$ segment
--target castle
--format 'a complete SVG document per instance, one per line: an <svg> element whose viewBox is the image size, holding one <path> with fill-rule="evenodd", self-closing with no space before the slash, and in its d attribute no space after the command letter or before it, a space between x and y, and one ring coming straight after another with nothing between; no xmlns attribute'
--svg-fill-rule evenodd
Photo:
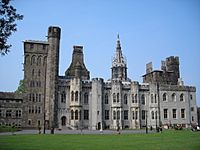
<svg viewBox="0 0 200 150"><path fill-rule="evenodd" d="M24 41L24 79L25 93L20 94L0 92L0 125L15 125L20 127L35 128L39 126L47 128L54 128L89 129L93 130L100 129L121 129L128 128L132 129L145 127L146 126L154 128L158 126L175 126L180 123L185 128L197 123L196 88L191 86L185 86L180 77L179 66L179 58L172 56L163 61L161 65L161 70L153 70L152 63L146 64L146 72L143 76L143 84L128 78L127 73L127 65L125 57L123 56L119 37L118 36L115 54L112 62L111 73L111 79L105 81L101 78L94 78L90 80L90 73L87 69L84 63L83 46L73 46L73 50L72 61L69 67L65 72L65 76L59 76L59 52L61 28L52 26L48 28L47 41L40 41L28 40Z"/></svg>

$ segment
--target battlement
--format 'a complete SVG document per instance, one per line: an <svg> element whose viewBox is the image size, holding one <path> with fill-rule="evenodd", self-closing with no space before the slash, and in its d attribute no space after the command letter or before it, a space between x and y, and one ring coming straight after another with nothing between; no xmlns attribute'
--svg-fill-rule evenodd
<svg viewBox="0 0 200 150"><path fill-rule="evenodd" d="M60 40L61 31L60 27L52 26L51 25L48 29L48 38L52 37L57 38L59 38Z"/></svg>
<svg viewBox="0 0 200 150"><path fill-rule="evenodd" d="M171 56L167 58L166 59L166 65L169 64L179 64L179 57L177 56Z"/></svg>
<svg viewBox="0 0 200 150"><path fill-rule="evenodd" d="M95 82L102 82L103 84L104 80L103 78L92 78L92 81Z"/></svg>

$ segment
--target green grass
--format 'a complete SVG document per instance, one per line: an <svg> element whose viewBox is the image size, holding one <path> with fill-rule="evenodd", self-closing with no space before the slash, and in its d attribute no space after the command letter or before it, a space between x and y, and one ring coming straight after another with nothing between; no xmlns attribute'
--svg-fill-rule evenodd
<svg viewBox="0 0 200 150"><path fill-rule="evenodd" d="M0 135L0 150L74 150L79 149L83 150L85 149L98 150L102 149L103 150L127 150L125 149L136 150L166 150L200 150L200 132L182 131L164 131L163 133L143 134L137 134L115 135L57 135L59 134L53 135Z"/></svg>
<svg viewBox="0 0 200 150"><path fill-rule="evenodd" d="M0 132L14 132L18 130L18 129L14 127L15 128L13 128L9 126L0 126Z"/></svg>

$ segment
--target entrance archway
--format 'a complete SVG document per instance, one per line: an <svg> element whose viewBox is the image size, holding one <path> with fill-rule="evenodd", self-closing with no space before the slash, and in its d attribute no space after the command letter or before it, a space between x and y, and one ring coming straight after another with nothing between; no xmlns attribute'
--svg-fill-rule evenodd
<svg viewBox="0 0 200 150"><path fill-rule="evenodd" d="M66 116L62 116L61 119L61 124L62 126L66 126Z"/></svg>

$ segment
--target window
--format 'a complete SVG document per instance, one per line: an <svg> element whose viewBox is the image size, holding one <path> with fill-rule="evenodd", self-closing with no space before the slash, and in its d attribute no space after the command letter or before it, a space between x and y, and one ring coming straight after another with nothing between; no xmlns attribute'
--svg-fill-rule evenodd
<svg viewBox="0 0 200 150"><path fill-rule="evenodd" d="M194 116L192 116L192 121L194 121Z"/></svg>
<svg viewBox="0 0 200 150"><path fill-rule="evenodd" d="M145 95L143 93L141 96L141 102L144 106L145 104Z"/></svg>
<svg viewBox="0 0 200 150"><path fill-rule="evenodd" d="M34 75L34 69L32 69L32 78Z"/></svg>
<svg viewBox="0 0 200 150"><path fill-rule="evenodd" d="M105 104L108 104L108 94L106 92L105 97Z"/></svg>
<svg viewBox="0 0 200 150"><path fill-rule="evenodd" d="M167 119L168 117L168 109L164 109L164 119Z"/></svg>
<svg viewBox="0 0 200 150"><path fill-rule="evenodd" d="M75 120L78 120L78 110L76 110L75 113Z"/></svg>
<svg viewBox="0 0 200 150"><path fill-rule="evenodd" d="M131 98L132 96L132 103L135 103L134 96L134 94L132 94Z"/></svg>
<svg viewBox="0 0 200 150"><path fill-rule="evenodd" d="M3 117L3 112L4 111L0 110L0 117Z"/></svg>
<svg viewBox="0 0 200 150"><path fill-rule="evenodd" d="M137 94L135 94L135 103L137 103Z"/></svg>
<svg viewBox="0 0 200 150"><path fill-rule="evenodd" d="M46 45L44 43L42 46L43 51L44 50L46 49Z"/></svg>
<svg viewBox="0 0 200 150"><path fill-rule="evenodd" d="M165 92L163 95L163 101L167 101L167 94Z"/></svg>
<svg viewBox="0 0 200 150"><path fill-rule="evenodd" d="M26 54L24 63L27 64L29 63L29 59L30 59L28 54L27 56Z"/></svg>
<svg viewBox="0 0 200 150"><path fill-rule="evenodd" d="M89 110L84 110L84 120L89 120Z"/></svg>
<svg viewBox="0 0 200 150"><path fill-rule="evenodd" d="M127 98L127 94L124 94L124 104L127 104L128 102Z"/></svg>
<svg viewBox="0 0 200 150"><path fill-rule="evenodd" d="M72 90L71 95L71 101L74 101L74 92Z"/></svg>
<svg viewBox="0 0 200 150"><path fill-rule="evenodd" d="M34 103L35 99L35 95L36 94L32 93L32 100Z"/></svg>
<svg viewBox="0 0 200 150"><path fill-rule="evenodd" d="M184 120L185 116L185 109L181 109L181 118L183 118Z"/></svg>
<svg viewBox="0 0 200 150"><path fill-rule="evenodd" d="M151 103L153 103L153 94L151 94Z"/></svg>
<svg viewBox="0 0 200 150"><path fill-rule="evenodd" d="M191 107L191 111L194 111L194 107Z"/></svg>
<svg viewBox="0 0 200 150"><path fill-rule="evenodd" d="M172 97L172 102L175 102L176 100L176 94L174 92L171 97Z"/></svg>
<svg viewBox="0 0 200 150"><path fill-rule="evenodd" d="M31 65L35 64L36 60L36 56L34 54L31 58Z"/></svg>
<svg viewBox="0 0 200 150"><path fill-rule="evenodd" d="M66 103L66 93L64 92L62 92L61 97L61 103Z"/></svg>
<svg viewBox="0 0 200 150"><path fill-rule="evenodd" d="M39 56L37 60L37 65L41 65L41 56Z"/></svg>
<svg viewBox="0 0 200 150"><path fill-rule="evenodd" d="M20 110L16 110L16 118L21 118L22 115L22 111Z"/></svg>
<svg viewBox="0 0 200 150"><path fill-rule="evenodd" d="M156 118L154 116L154 111L151 112L152 119Z"/></svg>
<svg viewBox="0 0 200 150"><path fill-rule="evenodd" d="M41 73L39 68L38 73L38 77L40 77Z"/></svg>
<svg viewBox="0 0 200 150"><path fill-rule="evenodd" d="M135 117L135 111L132 111L132 118L134 121Z"/></svg>
<svg viewBox="0 0 200 150"><path fill-rule="evenodd" d="M184 101L184 95L183 92L180 96L180 101Z"/></svg>
<svg viewBox="0 0 200 150"><path fill-rule="evenodd" d="M192 94L190 94L190 98L192 101L193 98Z"/></svg>
<svg viewBox="0 0 200 150"><path fill-rule="evenodd" d="M28 107L29 115L31 112L31 106Z"/></svg>
<svg viewBox="0 0 200 150"><path fill-rule="evenodd" d="M39 120L38 119L37 125L40 126L41 125L41 121Z"/></svg>
<svg viewBox="0 0 200 150"><path fill-rule="evenodd" d="M109 110L105 110L105 120L109 120Z"/></svg>
<svg viewBox="0 0 200 150"><path fill-rule="evenodd" d="M113 93L113 103L117 102L116 101L116 95L117 94Z"/></svg>
<svg viewBox="0 0 200 150"><path fill-rule="evenodd" d="M84 95L84 104L88 104L88 94L87 91Z"/></svg>
<svg viewBox="0 0 200 150"><path fill-rule="evenodd" d="M116 111L113 111L113 120L116 120Z"/></svg>
<svg viewBox="0 0 200 150"><path fill-rule="evenodd" d="M78 91L76 91L75 94L75 100L77 103L78 99Z"/></svg>
<svg viewBox="0 0 200 150"><path fill-rule="evenodd" d="M38 102L41 102L41 94L38 94Z"/></svg>
<svg viewBox="0 0 200 150"><path fill-rule="evenodd" d="M128 120L128 110L124 110L124 120Z"/></svg>
<svg viewBox="0 0 200 150"><path fill-rule="evenodd" d="M75 111L71 110L71 120L75 119L74 118L74 112Z"/></svg>
<svg viewBox="0 0 200 150"><path fill-rule="evenodd" d="M120 111L118 109L117 114L117 120L121 119L120 118Z"/></svg>
<svg viewBox="0 0 200 150"><path fill-rule="evenodd" d="M135 114L135 118L137 121L138 117L138 111L136 109Z"/></svg>
<svg viewBox="0 0 200 150"><path fill-rule="evenodd" d="M81 121L82 116L81 118L82 114L80 109L79 114L79 118Z"/></svg>
<svg viewBox="0 0 200 150"><path fill-rule="evenodd" d="M145 120L145 110L142 110L142 120Z"/></svg>
<svg viewBox="0 0 200 150"><path fill-rule="evenodd" d="M29 101L33 100L32 99L32 94L30 92L29 97Z"/></svg>
<svg viewBox="0 0 200 150"><path fill-rule="evenodd" d="M177 110L176 109L172 109L172 114L174 119L176 119L176 112Z"/></svg>
<svg viewBox="0 0 200 150"><path fill-rule="evenodd" d="M155 94L155 103L157 103L157 94Z"/></svg>
<svg viewBox="0 0 200 150"><path fill-rule="evenodd" d="M119 103L119 93L117 93L117 103Z"/></svg>
<svg viewBox="0 0 200 150"><path fill-rule="evenodd" d="M29 118L28 122L28 125L31 125L31 120Z"/></svg>
<svg viewBox="0 0 200 150"><path fill-rule="evenodd" d="M38 107L38 113L41 113L41 107Z"/></svg>
<svg viewBox="0 0 200 150"><path fill-rule="evenodd" d="M6 110L6 117L11 117L12 115L12 110Z"/></svg>

